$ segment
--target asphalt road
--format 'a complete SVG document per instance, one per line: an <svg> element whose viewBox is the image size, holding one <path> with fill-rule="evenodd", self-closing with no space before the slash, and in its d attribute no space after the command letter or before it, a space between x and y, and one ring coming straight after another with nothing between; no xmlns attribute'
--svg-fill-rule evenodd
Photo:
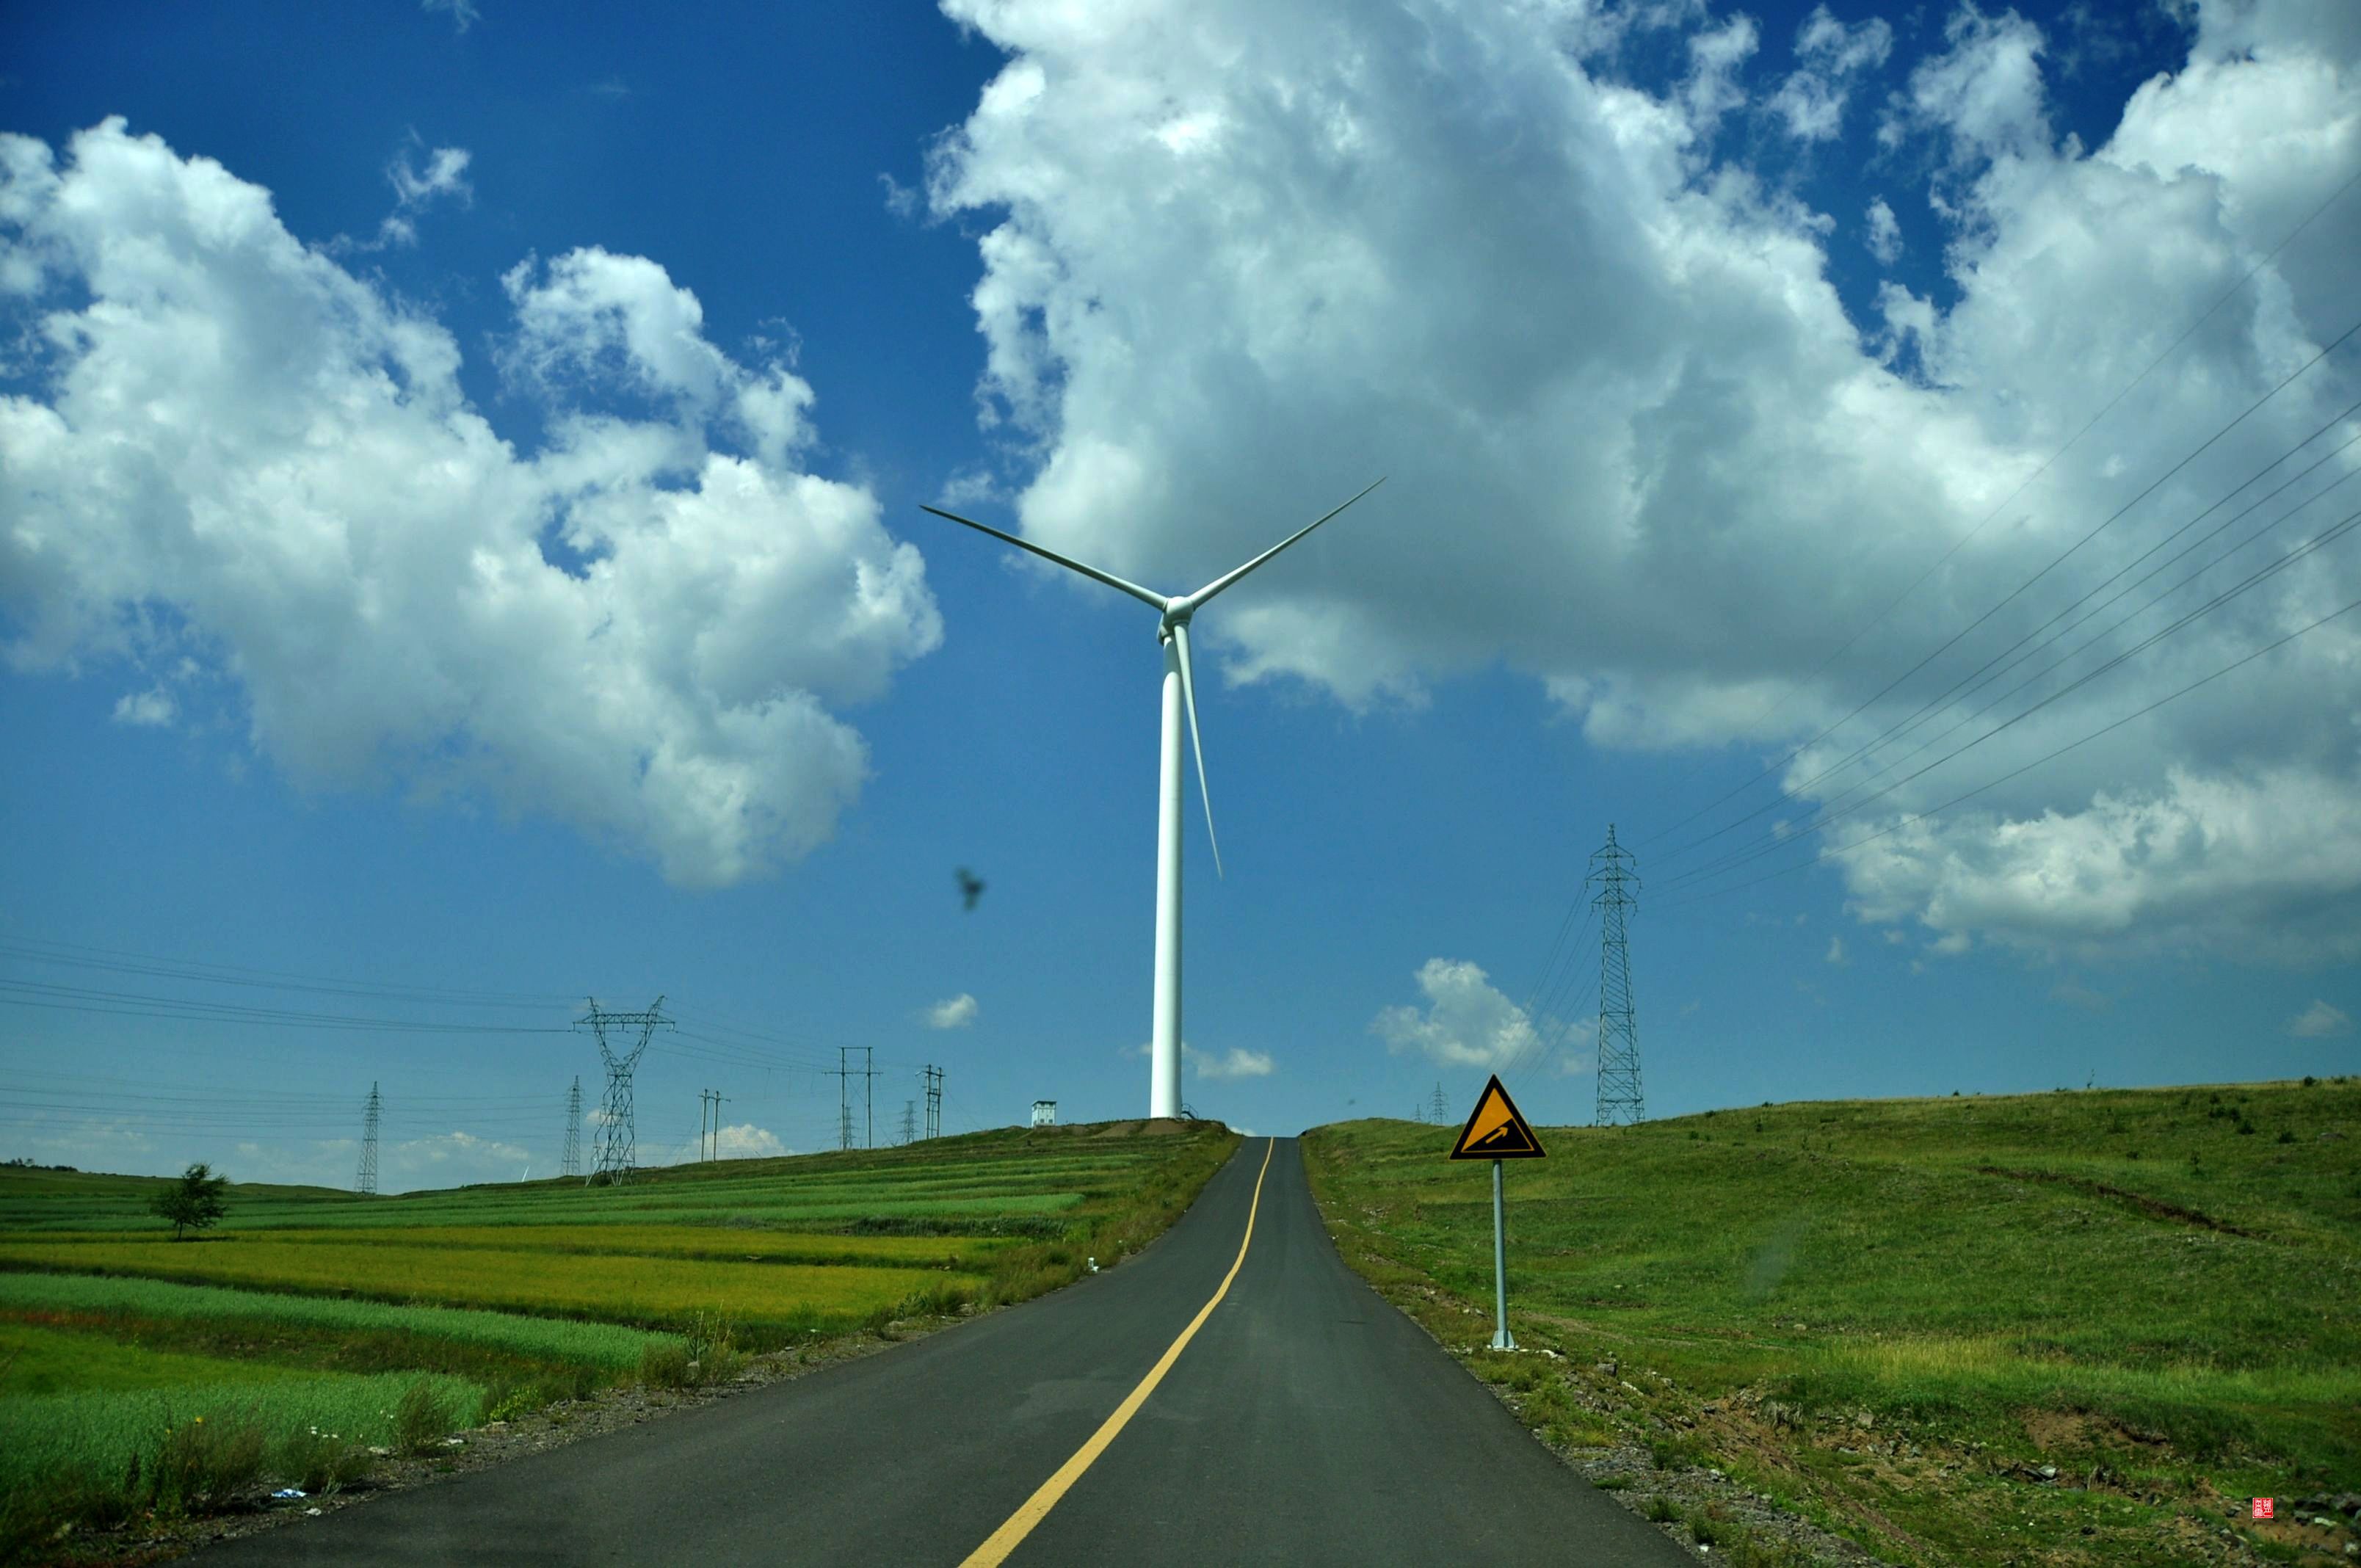
<svg viewBox="0 0 2361 1568"><path fill-rule="evenodd" d="M1171 1231L1137 1258L1048 1297L868 1357L697 1409L212 1548L198 1556L214 1564L636 1563L659 1564L962 1563L1094 1437L1236 1268L1226 1294L1133 1416L1005 1557L1012 1568L1058 1564L1571 1564L1624 1568L1691 1563L1685 1551L1561 1465L1450 1357L1344 1266L1317 1217L1294 1140L1250 1139Z"/></svg>

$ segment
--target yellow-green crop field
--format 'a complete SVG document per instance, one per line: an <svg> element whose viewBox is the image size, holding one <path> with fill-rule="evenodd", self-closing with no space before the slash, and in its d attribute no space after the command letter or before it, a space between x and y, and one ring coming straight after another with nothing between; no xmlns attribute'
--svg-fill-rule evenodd
<svg viewBox="0 0 2361 1568"><path fill-rule="evenodd" d="M1018 1243L1009 1237L889 1234L845 1234L719 1227L708 1224L602 1224L598 1225L504 1225L285 1229L237 1234L277 1245L323 1245L339 1248L471 1248L814 1265L874 1265L972 1271L986 1268L993 1255ZM11 1237L0 1246L104 1244L126 1247L170 1243L170 1236L153 1233L131 1237L119 1231L49 1233Z"/></svg>
<svg viewBox="0 0 2361 1568"><path fill-rule="evenodd" d="M231 1186L222 1224L184 1242L148 1211L163 1179L0 1168L0 1561L42 1560L60 1524L228 1506L277 1481L365 1485L369 1451L633 1380L670 1381L681 1368L1020 1299L1070 1281L1092 1255L1109 1262L1148 1242L1183 1210L1239 1140L1214 1124L1166 1131L1114 1124L973 1135L897 1148L649 1170L622 1186L544 1181L380 1197L315 1189Z"/></svg>

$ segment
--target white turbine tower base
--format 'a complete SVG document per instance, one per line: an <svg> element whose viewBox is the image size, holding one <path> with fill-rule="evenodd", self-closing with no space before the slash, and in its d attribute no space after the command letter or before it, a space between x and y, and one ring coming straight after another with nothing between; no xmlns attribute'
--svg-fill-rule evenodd
<svg viewBox="0 0 2361 1568"><path fill-rule="evenodd" d="M1159 610L1159 638L1165 653L1160 701L1157 883L1149 1117L1170 1118L1180 1114L1181 1025L1182 813L1181 727L1184 710L1218 876L1221 863L1212 817L1193 692L1188 630L1191 617L1207 601L1376 488L1382 477L1353 498L1253 559L1191 594L1166 597L1006 532L928 505L922 510L991 535L1138 598Z"/></svg>

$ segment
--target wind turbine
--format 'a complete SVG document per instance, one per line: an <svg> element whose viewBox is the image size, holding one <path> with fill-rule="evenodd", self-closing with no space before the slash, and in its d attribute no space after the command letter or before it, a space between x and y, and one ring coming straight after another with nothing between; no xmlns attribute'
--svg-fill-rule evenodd
<svg viewBox="0 0 2361 1568"><path fill-rule="evenodd" d="M1011 534L928 505L921 510L986 533L1137 598L1159 611L1158 637L1164 649L1159 788L1159 817L1149 1116L1155 1118L1177 1117L1180 1110L1181 1025L1181 894L1182 881L1180 725L1184 707L1218 875L1222 869L1211 814L1195 707L1188 634L1191 619L1205 603L1385 482L1382 477L1344 503L1253 559L1190 594L1165 596Z"/></svg>

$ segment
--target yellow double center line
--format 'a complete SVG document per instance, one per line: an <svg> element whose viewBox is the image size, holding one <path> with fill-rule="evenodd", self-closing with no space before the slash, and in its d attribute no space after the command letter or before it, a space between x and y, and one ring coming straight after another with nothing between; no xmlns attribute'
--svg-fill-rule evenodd
<svg viewBox="0 0 2361 1568"><path fill-rule="evenodd" d="M1262 1185L1276 1142L1267 1140L1266 1156L1257 1179L1246 1231L1236 1257L1218 1288L1133 1390L1080 1449L976 1550L964 1559L961 1568L995 1568L1032 1531L1121 1431L1159 1384L1226 1293L1243 1264L1253 1234Z"/></svg>

